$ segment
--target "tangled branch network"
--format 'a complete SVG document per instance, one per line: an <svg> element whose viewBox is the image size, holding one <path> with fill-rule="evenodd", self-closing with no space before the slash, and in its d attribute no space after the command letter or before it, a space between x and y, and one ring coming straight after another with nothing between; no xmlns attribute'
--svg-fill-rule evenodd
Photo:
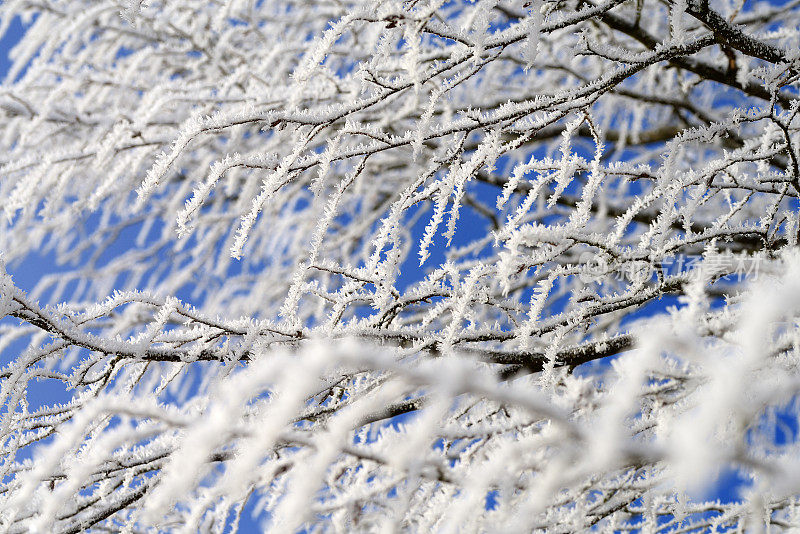
<svg viewBox="0 0 800 534"><path fill-rule="evenodd" d="M7 0L0 5L0 34L16 35L0 99L0 532L363 532L636 532L791 531L800 528L800 456L797 397L800 390L800 153L800 1L686 0L98 0ZM720 488L731 472L739 482L732 488Z"/></svg>

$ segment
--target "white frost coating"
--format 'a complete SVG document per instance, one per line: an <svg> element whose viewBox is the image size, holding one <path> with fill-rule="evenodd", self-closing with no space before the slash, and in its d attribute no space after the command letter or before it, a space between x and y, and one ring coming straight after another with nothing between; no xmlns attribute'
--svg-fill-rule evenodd
<svg viewBox="0 0 800 534"><path fill-rule="evenodd" d="M153 193L162 178L177 159L181 153L186 148L193 137L200 133L202 126L202 121L197 118L193 117L182 126L180 135L171 145L169 152L162 152L158 154L154 163L148 171L141 185L137 190L137 206L143 206L146 201Z"/></svg>
<svg viewBox="0 0 800 534"><path fill-rule="evenodd" d="M530 12L528 34L525 41L523 55L525 62L525 66L526 70L530 70L534 64L537 56L540 44L540 34L542 26L542 20L541 11L544 6L538 1L529 2L528 8Z"/></svg>
<svg viewBox="0 0 800 534"><path fill-rule="evenodd" d="M800 530L797 396L800 390L800 260L798 256L800 9L797 4L629 1L422 0L416 1L7 1L0 3L0 34L23 25L0 96L0 423L0 532L541 532L674 532ZM735 501L716 502L715 486L730 469L745 483Z"/></svg>
<svg viewBox="0 0 800 534"><path fill-rule="evenodd" d="M15 288L12 281L11 276L7 273L5 264L3 261L2 256L0 256L0 319L6 316L15 309L13 299Z"/></svg>
<svg viewBox="0 0 800 534"><path fill-rule="evenodd" d="M684 18L687 17L686 11L687 7L687 0L676 0L670 7L670 28L672 41L680 44L684 42L686 38L686 34Z"/></svg>

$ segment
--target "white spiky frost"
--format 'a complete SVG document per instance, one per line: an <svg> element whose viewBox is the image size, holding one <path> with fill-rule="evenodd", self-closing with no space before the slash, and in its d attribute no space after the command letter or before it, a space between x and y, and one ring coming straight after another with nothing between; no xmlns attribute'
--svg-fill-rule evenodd
<svg viewBox="0 0 800 534"><path fill-rule="evenodd" d="M0 33L10 39L23 24L0 97L0 532L487 532L605 532L796 531L800 528L797 394L800 390L800 258L797 254L800 192L800 10L798 3L588 0L245 1L9 0L0 3ZM737 499L717 503L714 485L730 470L743 481Z"/></svg>

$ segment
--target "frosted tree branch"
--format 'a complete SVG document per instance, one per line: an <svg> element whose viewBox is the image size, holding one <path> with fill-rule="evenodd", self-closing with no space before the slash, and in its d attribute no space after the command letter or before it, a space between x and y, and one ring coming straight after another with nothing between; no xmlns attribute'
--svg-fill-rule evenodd
<svg viewBox="0 0 800 534"><path fill-rule="evenodd" d="M799 3L686 0L283 1L154 1L10 0L0 5L0 33L18 36L0 93L0 520L1 532L231 532L257 525L270 532L365 531L624 532L793 531L800 528L798 440L800 257ZM743 480L728 499L716 499L727 471Z"/></svg>

